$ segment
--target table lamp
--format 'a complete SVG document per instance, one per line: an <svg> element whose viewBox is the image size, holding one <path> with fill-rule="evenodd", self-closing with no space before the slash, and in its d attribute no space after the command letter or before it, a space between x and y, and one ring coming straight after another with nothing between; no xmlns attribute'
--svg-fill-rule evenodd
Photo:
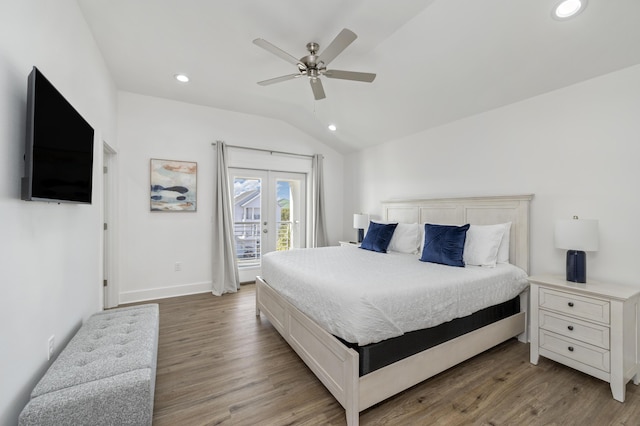
<svg viewBox="0 0 640 426"><path fill-rule="evenodd" d="M567 250L566 263L566 280L579 283L586 283L586 251L598 251L598 221L589 219L580 219L575 215L573 219L556 221L555 228L555 247Z"/></svg>
<svg viewBox="0 0 640 426"><path fill-rule="evenodd" d="M360 243L364 240L364 229L368 228L369 222L369 215L360 213L361 214L353 214L353 227L358 230L358 238L357 242Z"/></svg>

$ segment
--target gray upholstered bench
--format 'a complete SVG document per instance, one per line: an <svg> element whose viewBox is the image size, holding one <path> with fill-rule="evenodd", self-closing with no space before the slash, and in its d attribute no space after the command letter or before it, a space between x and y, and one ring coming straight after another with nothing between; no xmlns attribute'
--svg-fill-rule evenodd
<svg viewBox="0 0 640 426"><path fill-rule="evenodd" d="M32 392L31 398L19 417L19 425L151 425L153 412L159 320L159 309L157 303L103 311L90 317L59 355Z"/></svg>

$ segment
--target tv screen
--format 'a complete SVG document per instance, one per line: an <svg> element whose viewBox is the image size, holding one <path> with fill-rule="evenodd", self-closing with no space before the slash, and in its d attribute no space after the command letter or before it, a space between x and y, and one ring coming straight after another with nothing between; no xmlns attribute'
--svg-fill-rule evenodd
<svg viewBox="0 0 640 426"><path fill-rule="evenodd" d="M33 67L28 79L27 118L25 164L25 176L22 183L22 199L58 202L91 203L92 189L94 130L73 107L44 76L37 68Z"/></svg>

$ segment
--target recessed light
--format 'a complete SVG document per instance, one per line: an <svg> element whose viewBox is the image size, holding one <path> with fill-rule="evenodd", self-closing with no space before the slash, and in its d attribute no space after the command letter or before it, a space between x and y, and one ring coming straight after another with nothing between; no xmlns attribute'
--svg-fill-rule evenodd
<svg viewBox="0 0 640 426"><path fill-rule="evenodd" d="M329 124L328 127L329 130L333 132L334 132L338 129L337 128L334 124Z"/></svg>
<svg viewBox="0 0 640 426"><path fill-rule="evenodd" d="M184 74L177 74L174 76L176 80L182 83L186 83L190 80L188 76Z"/></svg>
<svg viewBox="0 0 640 426"><path fill-rule="evenodd" d="M587 0L563 0L555 4L552 13L552 17L557 20L565 20L573 17L582 12L586 8Z"/></svg>

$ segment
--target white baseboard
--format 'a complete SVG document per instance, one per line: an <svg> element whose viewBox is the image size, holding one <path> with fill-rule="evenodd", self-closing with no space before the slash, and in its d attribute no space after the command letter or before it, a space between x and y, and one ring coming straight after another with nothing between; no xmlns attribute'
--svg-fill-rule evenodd
<svg viewBox="0 0 640 426"><path fill-rule="evenodd" d="M212 282L201 282L199 283L194 283L158 288L149 289L125 292L119 293L119 304L124 304L151 300L195 294L208 292L212 291Z"/></svg>

